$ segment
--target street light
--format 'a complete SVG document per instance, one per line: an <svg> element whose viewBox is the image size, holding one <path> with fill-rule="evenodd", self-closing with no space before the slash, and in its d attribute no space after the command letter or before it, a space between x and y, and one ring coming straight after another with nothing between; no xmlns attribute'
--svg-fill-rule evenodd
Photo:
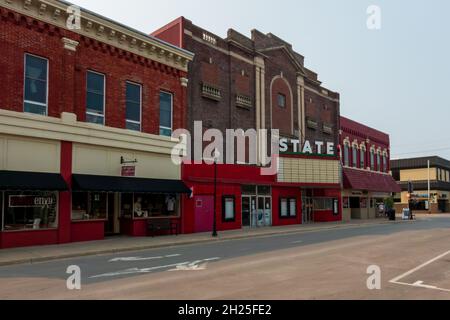
<svg viewBox="0 0 450 320"><path fill-rule="evenodd" d="M214 207L213 226L213 230L212 237L218 237L217 226L217 173L218 161L220 157L220 152L216 149L215 148L214 155Z"/></svg>

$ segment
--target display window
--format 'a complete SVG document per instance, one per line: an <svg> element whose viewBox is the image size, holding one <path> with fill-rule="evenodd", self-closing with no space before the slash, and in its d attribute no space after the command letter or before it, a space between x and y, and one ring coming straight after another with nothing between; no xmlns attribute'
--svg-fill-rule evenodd
<svg viewBox="0 0 450 320"><path fill-rule="evenodd" d="M2 214L2 231L9 231L32 230L49 229L56 229L58 226L58 192L34 192L6 191L0 193Z"/></svg>
<svg viewBox="0 0 450 320"><path fill-rule="evenodd" d="M235 203L235 197L233 196L224 196L223 199L223 220L227 222L234 221L235 221L236 216Z"/></svg>
<svg viewBox="0 0 450 320"><path fill-rule="evenodd" d="M107 220L108 204L108 194L99 192L74 192L72 195L72 221L95 220Z"/></svg>
<svg viewBox="0 0 450 320"><path fill-rule="evenodd" d="M138 194L125 193L121 195L121 217L124 218L138 219L159 218L179 218L179 197L174 194L161 195L155 194Z"/></svg>
<svg viewBox="0 0 450 320"><path fill-rule="evenodd" d="M280 217L283 218L293 218L297 216L297 202L295 198L281 198L280 201Z"/></svg>

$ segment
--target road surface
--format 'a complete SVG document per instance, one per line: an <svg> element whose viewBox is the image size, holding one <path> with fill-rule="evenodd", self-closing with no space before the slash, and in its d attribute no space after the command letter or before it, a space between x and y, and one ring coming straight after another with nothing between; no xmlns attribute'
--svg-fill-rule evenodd
<svg viewBox="0 0 450 320"><path fill-rule="evenodd" d="M416 222L376 225L250 239L158 249L122 254L88 257L29 265L17 265L0 268L0 299L215 299L432 299L450 299L450 216L423 218ZM67 280L71 276L66 272L71 265L81 271L81 290L68 290ZM380 270L380 289L369 290L367 283L374 267ZM70 284L76 284L72 276Z"/></svg>

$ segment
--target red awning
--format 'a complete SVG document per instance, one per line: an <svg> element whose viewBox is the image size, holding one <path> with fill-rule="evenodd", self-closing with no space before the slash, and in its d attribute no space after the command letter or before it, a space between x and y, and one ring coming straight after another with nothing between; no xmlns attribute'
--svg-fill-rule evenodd
<svg viewBox="0 0 450 320"><path fill-rule="evenodd" d="M350 189L366 191L375 192L397 193L401 192L401 189L392 176L385 174L371 172L367 171L344 168L344 189Z"/></svg>

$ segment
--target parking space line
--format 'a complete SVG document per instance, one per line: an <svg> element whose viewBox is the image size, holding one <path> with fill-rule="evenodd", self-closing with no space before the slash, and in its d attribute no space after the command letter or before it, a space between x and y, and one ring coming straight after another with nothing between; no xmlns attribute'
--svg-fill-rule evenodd
<svg viewBox="0 0 450 320"><path fill-rule="evenodd" d="M413 274L431 264L441 259L450 254L450 251L447 252L435 258L430 260L419 266L399 276L389 281L391 283L396 283L400 280L408 276Z"/></svg>

